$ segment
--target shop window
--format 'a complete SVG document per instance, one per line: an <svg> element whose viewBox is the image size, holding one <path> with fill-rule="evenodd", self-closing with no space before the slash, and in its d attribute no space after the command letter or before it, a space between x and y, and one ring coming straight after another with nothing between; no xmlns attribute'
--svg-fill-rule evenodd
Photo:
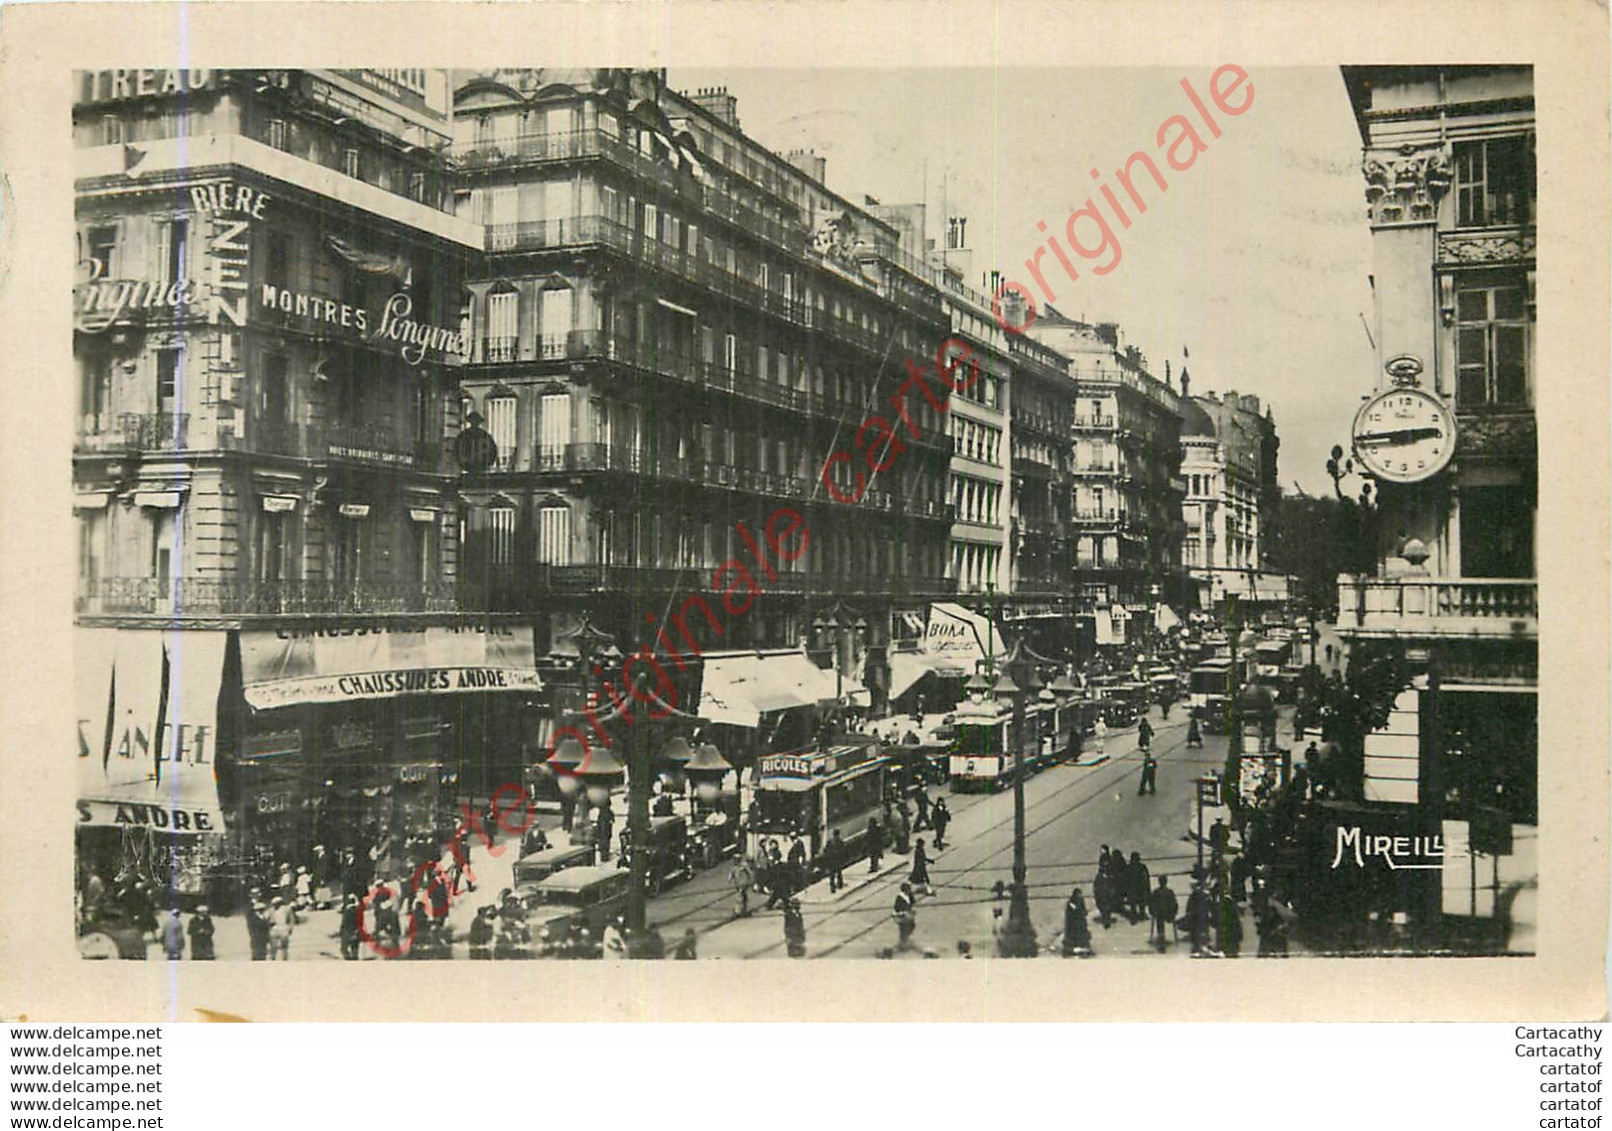
<svg viewBox="0 0 1612 1131"><path fill-rule="evenodd" d="M1457 327L1456 350L1458 410L1468 411L1488 406L1523 406L1528 400L1527 382L1524 290L1519 281L1500 285L1468 285L1460 287L1456 297Z"/></svg>

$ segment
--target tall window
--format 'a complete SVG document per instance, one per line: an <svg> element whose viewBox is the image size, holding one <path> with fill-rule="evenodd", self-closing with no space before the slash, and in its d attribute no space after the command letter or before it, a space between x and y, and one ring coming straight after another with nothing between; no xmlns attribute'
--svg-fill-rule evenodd
<svg viewBox="0 0 1612 1131"><path fill-rule="evenodd" d="M178 400L177 387L180 368L180 351L176 349L161 349L156 352L156 408L159 413L170 414L176 412Z"/></svg>
<svg viewBox="0 0 1612 1131"><path fill-rule="evenodd" d="M1457 375L1457 409L1469 410L1488 405L1524 405L1528 398L1527 388L1524 289L1517 280L1506 283L1461 286L1456 295L1457 321L1456 355Z"/></svg>
<svg viewBox="0 0 1612 1131"><path fill-rule="evenodd" d="M287 579L287 514L283 512L263 512L258 515L258 543L257 550L258 580L266 582L280 582Z"/></svg>
<svg viewBox="0 0 1612 1131"><path fill-rule="evenodd" d="M106 355L97 353L90 356L85 363L85 380L83 410L85 416L84 431L88 434L95 434L101 431L111 410L112 362Z"/></svg>
<svg viewBox="0 0 1612 1131"><path fill-rule="evenodd" d="M407 568L410 579L417 584L424 585L433 581L435 573L435 519L427 521L410 521L408 537L409 543Z"/></svg>
<svg viewBox="0 0 1612 1131"><path fill-rule="evenodd" d="M342 165L342 171L346 176L356 179L361 179L361 157L360 150L355 147L349 147L343 150Z"/></svg>
<svg viewBox="0 0 1612 1131"><path fill-rule="evenodd" d="M486 398L486 427L497 448L497 460L494 470L509 470L513 465L516 442L516 418L517 398L512 395L501 395Z"/></svg>
<svg viewBox="0 0 1612 1131"><path fill-rule="evenodd" d="M518 325L518 293L513 290L488 295L488 339L486 343L486 362L506 362L515 360Z"/></svg>
<svg viewBox="0 0 1612 1131"><path fill-rule="evenodd" d="M188 222L181 217L159 223L157 261L160 279L171 282L185 279L185 258L188 233Z"/></svg>
<svg viewBox="0 0 1612 1131"><path fill-rule="evenodd" d="M113 225L93 227L88 231L86 242L86 258L91 265L95 278L112 278L118 242L118 229Z"/></svg>
<svg viewBox="0 0 1612 1131"><path fill-rule="evenodd" d="M426 174L422 171L415 170L408 173L408 195L411 200L422 203L426 202L426 195L427 181Z"/></svg>
<svg viewBox="0 0 1612 1131"><path fill-rule="evenodd" d="M105 539L105 510L84 510L78 512L79 526L78 568L80 580L87 586L93 586L101 575L102 550Z"/></svg>
<svg viewBox="0 0 1612 1131"><path fill-rule="evenodd" d="M656 205L647 202L644 206L643 228L642 233L645 238L659 240L659 213Z"/></svg>
<svg viewBox="0 0 1612 1131"><path fill-rule="evenodd" d="M539 511L539 522L537 552L537 563L562 566L571 564L571 553L570 508L563 506L544 506Z"/></svg>
<svg viewBox="0 0 1612 1131"><path fill-rule="evenodd" d="M109 114L102 117L102 144L111 145L121 144L125 139L122 119L114 115Z"/></svg>
<svg viewBox="0 0 1612 1131"><path fill-rule="evenodd" d="M165 592L170 589L174 574L174 563L177 556L177 510L151 508L148 512L151 516L152 546L151 576L156 580L159 592Z"/></svg>
<svg viewBox="0 0 1612 1131"><path fill-rule="evenodd" d="M546 394L541 398L539 409L541 446L545 456L553 456L563 452L571 440L571 397L565 393Z"/></svg>
<svg viewBox="0 0 1612 1131"><path fill-rule="evenodd" d="M737 343L735 334L729 333L724 335L724 343L723 366L727 372L731 373L737 368Z"/></svg>
<svg viewBox="0 0 1612 1131"><path fill-rule="evenodd" d="M541 311L540 324L544 356L563 356L564 345L573 326L574 308L574 295L570 287L556 287L541 292ZM557 345L559 352L550 354L550 343Z"/></svg>
<svg viewBox="0 0 1612 1131"><path fill-rule="evenodd" d="M1521 135L1458 143L1454 147L1456 182L1457 224L1462 227L1524 224L1532 221L1535 189L1535 161L1527 139Z"/></svg>
<svg viewBox="0 0 1612 1131"><path fill-rule="evenodd" d="M514 508L509 506L494 506L488 510L489 557L493 565L507 565L512 561L516 512Z"/></svg>
<svg viewBox="0 0 1612 1131"><path fill-rule="evenodd" d="M287 150L289 146L289 133L286 120L281 118L273 118L269 120L267 133L268 143L271 147L281 150Z"/></svg>
<svg viewBox="0 0 1612 1131"><path fill-rule="evenodd" d="M264 356L263 378L259 388L258 412L260 425L272 435L281 432L289 420L289 394L286 356L282 354L268 354Z"/></svg>

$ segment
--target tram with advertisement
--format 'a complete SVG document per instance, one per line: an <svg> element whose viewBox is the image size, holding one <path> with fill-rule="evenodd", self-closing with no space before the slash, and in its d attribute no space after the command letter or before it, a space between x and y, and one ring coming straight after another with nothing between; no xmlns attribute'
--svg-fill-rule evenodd
<svg viewBox="0 0 1612 1131"><path fill-rule="evenodd" d="M778 840L781 853L787 855L792 837L799 835L808 850L808 867L815 872L817 859L836 829L849 849L846 862L865 854L865 839L869 817L880 817L892 765L875 740L841 742L826 749L764 755L758 762L759 777L751 798L744 850L753 859L758 858L768 840Z"/></svg>
<svg viewBox="0 0 1612 1131"><path fill-rule="evenodd" d="M1020 749L1026 775L1035 772L1052 761L1049 747L1041 741L1046 712L1043 703L1026 704L1022 730L1015 725L1013 708L990 699L961 703L951 717L956 734L950 758L950 783L953 792L994 791L1011 785L1014 777L1014 748Z"/></svg>

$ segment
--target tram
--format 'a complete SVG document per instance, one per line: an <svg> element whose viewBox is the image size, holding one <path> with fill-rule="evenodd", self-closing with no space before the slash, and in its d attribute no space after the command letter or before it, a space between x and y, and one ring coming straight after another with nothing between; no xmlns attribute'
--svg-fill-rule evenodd
<svg viewBox="0 0 1612 1131"><path fill-rule="evenodd" d="M956 735L950 759L950 779L952 792L994 791L1012 784L1014 772L1014 747L1019 747L1026 773L1033 773L1052 760L1041 740L1045 709L1041 703L1026 704L1022 732L1015 724L1013 707L992 701L961 703L952 716Z"/></svg>
<svg viewBox="0 0 1612 1131"><path fill-rule="evenodd" d="M1217 658L1200 664L1192 669L1189 678L1189 704L1198 715L1205 729L1217 734L1224 728L1225 712L1232 682L1232 661L1228 658Z"/></svg>
<svg viewBox="0 0 1612 1131"><path fill-rule="evenodd" d="M767 840L778 840L781 851L787 855L790 838L799 835L807 847L809 867L815 869L815 862L836 829L849 849L847 860L862 856L869 817L880 817L891 765L876 741L870 739L797 752L766 755L759 760L759 776L750 805L745 848L752 859L757 858Z"/></svg>

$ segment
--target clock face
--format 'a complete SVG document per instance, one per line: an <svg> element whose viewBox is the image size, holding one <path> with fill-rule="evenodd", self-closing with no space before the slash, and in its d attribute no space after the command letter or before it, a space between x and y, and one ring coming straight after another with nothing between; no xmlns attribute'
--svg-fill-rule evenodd
<svg viewBox="0 0 1612 1131"><path fill-rule="evenodd" d="M1353 426L1353 450L1362 467L1380 479L1397 483L1417 482L1438 473L1449 463L1454 451L1457 430L1450 410L1434 395L1422 389L1402 387L1382 392L1361 405Z"/></svg>

